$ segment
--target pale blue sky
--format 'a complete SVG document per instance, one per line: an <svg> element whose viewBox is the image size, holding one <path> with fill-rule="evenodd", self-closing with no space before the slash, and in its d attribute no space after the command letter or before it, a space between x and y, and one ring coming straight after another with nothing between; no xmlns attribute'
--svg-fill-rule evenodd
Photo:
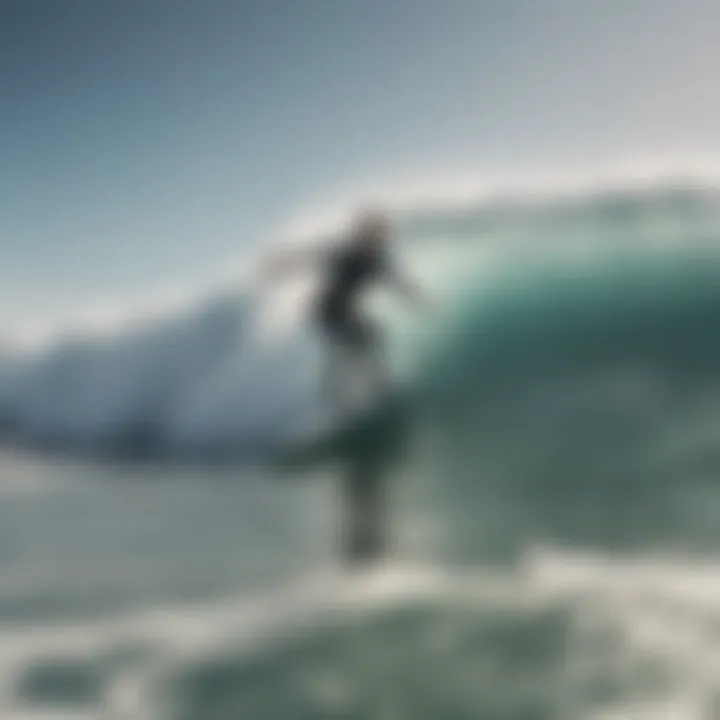
<svg viewBox="0 0 720 720"><path fill-rule="evenodd" d="M394 178L431 178L503 168L522 170L563 163L580 167L627 158L678 154L720 158L720 44L720 4L715 0L109 0L0 0L0 328L46 325L100 301L134 303L163 286L208 286L249 247L272 237L280 225L306 205L356 186L386 185Z"/></svg>

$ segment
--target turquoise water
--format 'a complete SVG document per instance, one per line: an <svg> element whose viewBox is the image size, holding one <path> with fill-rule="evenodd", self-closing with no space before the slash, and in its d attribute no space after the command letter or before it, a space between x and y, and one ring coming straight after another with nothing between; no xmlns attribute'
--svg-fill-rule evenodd
<svg viewBox="0 0 720 720"><path fill-rule="evenodd" d="M296 477L246 468L95 462L7 452L0 458L0 706L3 718L128 718L225 720L230 718L485 719L490 720L648 718L720 718L720 452L720 259L715 246L720 223L720 195L705 189L657 190L456 209L408 219L400 239L409 264L445 301L422 328L394 314L395 357L413 407L414 426L391 477L392 544L386 560L361 572L349 572L337 560L338 478L333 468Z"/></svg>

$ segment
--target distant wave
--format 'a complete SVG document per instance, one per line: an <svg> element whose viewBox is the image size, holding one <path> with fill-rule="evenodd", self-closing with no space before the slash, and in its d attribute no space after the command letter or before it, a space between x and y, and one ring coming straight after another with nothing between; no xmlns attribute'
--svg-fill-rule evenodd
<svg viewBox="0 0 720 720"><path fill-rule="evenodd" d="M424 354L407 351L411 338L396 318L397 344L413 357L416 390L434 388L439 396L487 403L491 377L527 382L544 366L578 363L573 371L582 374L604 363L648 360L669 364L691 342L693 367L715 361L715 319L720 308L720 266L715 260L720 238L720 190L688 183L622 190L614 187L581 196L507 197L481 202L417 208L401 217L398 227L398 251L423 281L443 297L444 309L421 338ZM259 346L251 329L257 320L259 300L249 290L210 299L193 310L126 329L112 337L63 339L37 352L0 357L0 418L7 441L57 450L147 456L245 457L262 454L300 426L316 404L315 342L305 333L296 333L273 345ZM540 381L527 392L542 392Z"/></svg>

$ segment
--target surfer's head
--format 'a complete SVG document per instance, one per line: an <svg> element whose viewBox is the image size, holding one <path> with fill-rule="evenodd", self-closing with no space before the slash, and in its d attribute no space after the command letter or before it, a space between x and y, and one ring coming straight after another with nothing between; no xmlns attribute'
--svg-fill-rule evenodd
<svg viewBox="0 0 720 720"><path fill-rule="evenodd" d="M355 242L360 245L367 247L378 248L383 246L387 241L390 230L389 220L385 213L375 208L364 208L357 213L353 224Z"/></svg>

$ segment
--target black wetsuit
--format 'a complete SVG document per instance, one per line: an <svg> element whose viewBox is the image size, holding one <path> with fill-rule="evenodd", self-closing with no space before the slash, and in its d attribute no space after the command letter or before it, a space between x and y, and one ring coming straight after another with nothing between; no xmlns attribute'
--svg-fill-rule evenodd
<svg viewBox="0 0 720 720"><path fill-rule="evenodd" d="M339 248L329 259L327 285L318 302L318 320L324 333L334 341L353 346L363 346L376 340L376 330L373 325L357 311L357 297L368 284L389 275L389 265L386 254L382 249L351 247Z"/></svg>

